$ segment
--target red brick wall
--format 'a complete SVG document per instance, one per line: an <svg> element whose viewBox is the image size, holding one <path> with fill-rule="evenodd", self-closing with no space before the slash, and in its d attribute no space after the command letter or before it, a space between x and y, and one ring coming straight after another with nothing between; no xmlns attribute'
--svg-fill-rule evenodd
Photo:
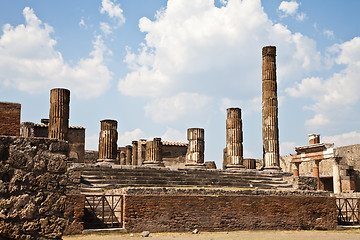
<svg viewBox="0 0 360 240"><path fill-rule="evenodd" d="M246 196L159 196L149 195L131 196L127 195L125 198L125 213L124 217L126 229L131 232L140 232L146 230L154 232L173 231L191 231L196 228L202 231L217 231L250 230L283 229L289 230L302 229L333 229L337 226L336 219L336 211L335 198L329 197L303 196L266 196L262 195Z"/></svg>
<svg viewBox="0 0 360 240"><path fill-rule="evenodd" d="M21 108L21 104L16 103L0 102L0 135L17 136L21 135L20 134L20 122Z"/></svg>
<svg viewBox="0 0 360 240"><path fill-rule="evenodd" d="M85 195L78 195L72 194L74 195L67 195L66 198L65 210L64 217L66 218L67 222L67 223L66 227L64 231L64 235L79 234L81 234L83 229L84 229L84 221L85 199Z"/></svg>

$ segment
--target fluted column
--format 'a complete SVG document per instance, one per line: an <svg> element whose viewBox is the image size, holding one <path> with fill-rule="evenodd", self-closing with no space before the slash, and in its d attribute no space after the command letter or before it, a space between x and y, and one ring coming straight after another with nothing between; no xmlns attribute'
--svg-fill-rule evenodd
<svg viewBox="0 0 360 240"><path fill-rule="evenodd" d="M279 163L279 142L278 119L278 110L277 91L276 68L276 47L272 46L267 46L262 49L262 121L263 151L263 155L265 164L264 168L267 170L280 170Z"/></svg>
<svg viewBox="0 0 360 240"><path fill-rule="evenodd" d="M51 89L50 94L50 107L49 118L48 137L63 140L68 140L69 113L70 93L69 89L55 88L56 89Z"/></svg>
<svg viewBox="0 0 360 240"><path fill-rule="evenodd" d="M132 147L131 145L127 145L126 148L126 159L125 164L128 165L132 165Z"/></svg>
<svg viewBox="0 0 360 240"><path fill-rule="evenodd" d="M204 139L204 129L202 128L191 128L187 129L187 138L189 142L186 157L186 162L185 166L191 168L206 168L206 166L204 162L204 150L205 146Z"/></svg>
<svg viewBox="0 0 360 240"><path fill-rule="evenodd" d="M114 163L116 162L117 150L117 142L118 138L117 127L117 121L115 120L111 120L107 119L101 121L101 130L99 136L99 157L98 162L101 163Z"/></svg>
<svg viewBox="0 0 360 240"><path fill-rule="evenodd" d="M132 141L132 165L138 165L138 142L136 141Z"/></svg>
<svg viewBox="0 0 360 240"><path fill-rule="evenodd" d="M153 141L148 141L146 144L146 155L145 160L143 163L143 165L148 166L154 166L163 167L164 165L163 161L162 160L162 145L161 138L154 138Z"/></svg>
<svg viewBox="0 0 360 240"><path fill-rule="evenodd" d="M228 158L227 162L226 169L241 169L245 168L243 164L243 136L242 131L241 108L229 108L227 109L226 132L226 157Z"/></svg>

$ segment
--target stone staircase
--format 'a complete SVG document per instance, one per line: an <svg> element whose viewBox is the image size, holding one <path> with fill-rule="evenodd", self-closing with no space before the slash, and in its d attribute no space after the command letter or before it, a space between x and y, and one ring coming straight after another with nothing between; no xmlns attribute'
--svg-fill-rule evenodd
<svg viewBox="0 0 360 240"><path fill-rule="evenodd" d="M273 173L269 172L252 170L236 171L193 169L181 169L159 168L153 168L140 166L98 165L82 165L73 169L80 172L80 191L84 194L102 194L108 189L116 189L126 187L213 187L267 189L292 189L293 185L284 180L284 173Z"/></svg>

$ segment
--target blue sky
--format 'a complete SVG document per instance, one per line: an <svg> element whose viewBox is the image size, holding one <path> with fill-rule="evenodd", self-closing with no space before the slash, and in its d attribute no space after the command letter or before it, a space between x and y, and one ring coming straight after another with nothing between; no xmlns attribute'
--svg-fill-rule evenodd
<svg viewBox="0 0 360 240"><path fill-rule="evenodd" d="M0 101L18 102L22 104L22 121L39 122L41 118L48 117L50 88L65 87L71 90L70 125L86 127L86 149L97 149L100 120L110 118L118 121L119 145L123 146L141 138L161 137L166 141L177 141L186 142L186 128L205 127L205 160L215 160L219 167L222 162L222 150L225 145L225 131L226 107L240 107L242 111L244 143L244 157L262 157L261 118L261 47L269 45L277 46L280 148L282 155L293 153L293 147L307 144L307 133L320 133L324 142L334 142L337 146L360 143L359 81L360 63L360 46L359 17L360 1L310 0L299 1L221 0L135 0L63 1L18 0L1 2L0 17Z"/></svg>

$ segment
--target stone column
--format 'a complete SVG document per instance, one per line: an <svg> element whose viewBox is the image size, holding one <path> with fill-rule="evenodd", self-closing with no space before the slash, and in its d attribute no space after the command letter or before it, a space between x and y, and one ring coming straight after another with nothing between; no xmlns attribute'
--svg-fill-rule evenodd
<svg viewBox="0 0 360 240"><path fill-rule="evenodd" d="M126 153L123 151L121 151L120 154L120 165L126 165Z"/></svg>
<svg viewBox="0 0 360 240"><path fill-rule="evenodd" d="M146 150L146 139L140 139L138 143L138 163L137 165L141 166L145 160Z"/></svg>
<svg viewBox="0 0 360 240"><path fill-rule="evenodd" d="M226 133L226 146L227 158L228 158L227 162L226 169L232 170L237 169L244 169L245 167L243 164L243 137L242 130L241 109L239 108L227 108Z"/></svg>
<svg viewBox="0 0 360 240"><path fill-rule="evenodd" d="M117 142L118 138L117 127L117 121L115 120L111 120L107 119L101 121L101 130L99 136L99 157L98 162L101 163L114 163L116 162L117 150Z"/></svg>
<svg viewBox="0 0 360 240"><path fill-rule="evenodd" d="M341 193L341 184L340 173L339 166L335 160L334 159L333 170L333 189L335 194L340 193Z"/></svg>
<svg viewBox="0 0 360 240"><path fill-rule="evenodd" d="M162 145L161 138L154 138L153 141L147 141L146 144L146 155L145 160L143 163L143 165L147 166L151 166L164 167L164 164L162 160Z"/></svg>
<svg viewBox="0 0 360 240"><path fill-rule="evenodd" d="M299 167L300 163L296 162L294 163L293 164L293 176L295 177L299 177Z"/></svg>
<svg viewBox="0 0 360 240"><path fill-rule="evenodd" d="M132 165L132 147L131 145L127 145L126 148L126 160L125 165Z"/></svg>
<svg viewBox="0 0 360 240"><path fill-rule="evenodd" d="M132 165L138 165L138 142L136 141L132 141Z"/></svg>
<svg viewBox="0 0 360 240"><path fill-rule="evenodd" d="M55 89L51 89L50 94L50 107L49 118L48 137L63 140L68 140L69 115L70 92L68 89L56 88Z"/></svg>
<svg viewBox="0 0 360 240"><path fill-rule="evenodd" d="M267 170L280 170L279 159L279 142L278 119L278 104L277 97L276 62L276 47L272 46L267 46L262 49L262 125L263 147L263 155L265 164L264 169Z"/></svg>
<svg viewBox="0 0 360 240"><path fill-rule="evenodd" d="M317 190L320 190L320 182L319 169L319 165L320 161L315 160L314 162L313 171L313 177L317 178L318 181L317 186Z"/></svg>
<svg viewBox="0 0 360 240"><path fill-rule="evenodd" d="M202 128L191 128L187 129L187 138L189 142L186 157L186 162L185 166L189 168L206 168L206 166L204 162L204 150L205 146L204 139L204 129Z"/></svg>

